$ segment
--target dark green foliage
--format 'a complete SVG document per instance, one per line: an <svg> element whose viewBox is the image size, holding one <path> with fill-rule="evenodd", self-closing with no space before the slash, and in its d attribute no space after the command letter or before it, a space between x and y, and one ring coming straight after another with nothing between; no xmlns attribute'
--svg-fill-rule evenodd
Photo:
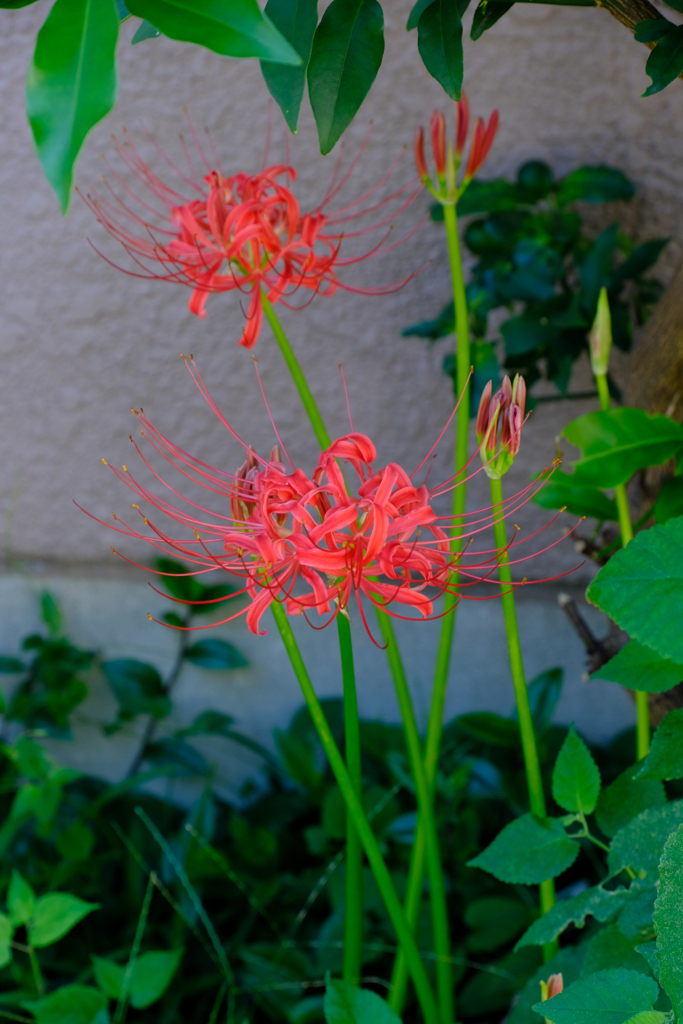
<svg viewBox="0 0 683 1024"><path fill-rule="evenodd" d="M594 240L587 235L577 203L602 203L631 200L636 189L620 170L605 166L579 167L557 182L550 168L538 160L522 165L515 180L473 181L458 203L458 217L472 216L463 235L465 244L476 260L467 289L472 336L482 345L490 337L489 314L506 309L509 317L501 324L505 370L523 373L529 387L543 375L554 382L562 395L566 392L573 364L587 348L588 329L593 321L600 287L608 287L615 345L628 351L634 326L644 322L662 290L659 282L648 276L668 240L659 239L637 244L614 224ZM435 339L454 333L452 302L433 320L411 325L403 334ZM485 0L475 16L475 31L479 10L496 21L507 5L496 0ZM475 365L473 411L481 390ZM485 370L487 380L496 376L495 367L490 361ZM434 207L434 219L442 219L442 208ZM423 11L422 20L435 8L434 4ZM444 370L454 374L454 366L450 360Z"/></svg>

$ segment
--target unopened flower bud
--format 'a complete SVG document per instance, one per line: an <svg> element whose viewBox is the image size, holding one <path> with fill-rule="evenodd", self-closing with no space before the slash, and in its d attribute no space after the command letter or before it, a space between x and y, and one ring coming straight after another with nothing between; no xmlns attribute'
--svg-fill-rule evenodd
<svg viewBox="0 0 683 1024"><path fill-rule="evenodd" d="M415 161L418 173L423 180L428 178L428 171L426 163L424 148L424 131L421 126L416 130L414 146Z"/></svg>
<svg viewBox="0 0 683 1024"><path fill-rule="evenodd" d="M524 378L519 374L517 374L513 382L512 389L512 402L519 407L521 414L523 420L524 417L526 398L526 384Z"/></svg>
<svg viewBox="0 0 683 1024"><path fill-rule="evenodd" d="M271 463L275 462L276 463L283 464L283 461L280 446L276 445L271 449L270 461Z"/></svg>
<svg viewBox="0 0 683 1024"><path fill-rule="evenodd" d="M541 1001L544 1002L563 992L563 977L562 973L557 973L550 976L547 981L540 981L541 995ZM547 1024L553 1024L548 1018L545 1018Z"/></svg>
<svg viewBox="0 0 683 1024"><path fill-rule="evenodd" d="M439 177L445 176L446 162L446 124L444 114L440 111L434 111L430 123L433 153L437 171Z"/></svg>
<svg viewBox="0 0 683 1024"><path fill-rule="evenodd" d="M478 444L480 444L487 429L489 422L489 411L491 402L492 388L492 381L489 380L482 392L476 422L475 430Z"/></svg>
<svg viewBox="0 0 683 1024"><path fill-rule="evenodd" d="M595 376L603 376L607 373L612 340L611 315L607 291L604 286L600 292L595 319L590 332L590 354L592 371Z"/></svg>
<svg viewBox="0 0 683 1024"><path fill-rule="evenodd" d="M460 157L464 149L469 128L470 115L469 104L466 95L463 90L460 102L456 102L456 144L455 151L457 157Z"/></svg>
<svg viewBox="0 0 683 1024"><path fill-rule="evenodd" d="M526 398L526 388L524 380L517 374L512 384L508 376L504 378L498 391L491 397L492 386L490 382L482 395L476 425L477 440L480 446L480 453L485 471L490 478L499 479L507 472L519 450Z"/></svg>

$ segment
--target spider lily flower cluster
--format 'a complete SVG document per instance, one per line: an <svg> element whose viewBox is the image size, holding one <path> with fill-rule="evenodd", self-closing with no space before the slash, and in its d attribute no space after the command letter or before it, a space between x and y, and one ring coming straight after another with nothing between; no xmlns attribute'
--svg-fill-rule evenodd
<svg viewBox="0 0 683 1024"><path fill-rule="evenodd" d="M492 396L492 381L488 382L482 394L478 411L475 430L481 458L486 474L492 479L500 479L510 468L519 449L524 418L526 395L526 386L523 378L518 373L511 384L509 377L505 376L500 388Z"/></svg>
<svg viewBox="0 0 683 1024"><path fill-rule="evenodd" d="M435 181L430 175L425 155L424 129L420 126L416 132L414 146L416 166L422 181L435 198L443 205L455 205L474 176L484 163L491 149L499 124L499 113L494 109L486 125L481 117L477 118L464 175L459 186L457 182L457 176L468 136L470 119L469 103L464 92L461 100L456 103L456 131L454 143L447 139L446 120L442 111L434 111L430 124L432 150L436 174Z"/></svg>
<svg viewBox="0 0 683 1024"><path fill-rule="evenodd" d="M387 225L418 196L420 186L405 197L406 186L369 206L364 205L386 183L394 168L363 197L332 213L327 207L346 183L359 157L340 179L338 167L323 202L311 212L303 213L293 191L297 171L285 164L274 164L253 175L242 171L228 177L210 163L193 131L204 173L197 173L188 153L189 175L178 169L162 151L161 156L179 178L184 194L171 187L148 166L126 134L123 144L117 143L117 153L148 194L139 197L113 169L112 173L125 197L124 202L103 177L108 196L87 195L84 200L110 234L121 243L137 269L126 273L190 286L189 310L204 319L208 296L215 292L239 291L249 298L245 326L239 344L251 349L258 339L263 319L263 293L271 303L282 302L285 306L296 292L331 296L340 288L364 294L385 294L400 288L406 281L365 289L340 282L339 269L387 251L401 242L386 246L383 239L361 256L340 256L342 237L350 238ZM345 224L389 206L391 212L370 226L354 231L344 231Z"/></svg>
<svg viewBox="0 0 683 1024"><path fill-rule="evenodd" d="M312 475L293 465L282 446L277 444L266 461L242 441L219 410L192 360L186 360L189 371L212 411L247 455L236 472L225 472L200 461L167 439L141 410L136 412L144 440L180 474L184 485L188 480L222 499L220 512L212 512L161 477L131 436L145 465L171 497L171 501L144 486L127 467L112 470L150 510L143 512L137 502L132 505L147 529L145 533L115 516L114 529L129 537L144 539L155 548L193 563L203 573L224 570L243 579L250 606L220 620L225 623L245 613L249 630L262 635L260 619L274 600L282 604L289 615L327 615L327 626L339 612L346 613L353 593L367 629L364 601L385 610L397 618L435 618L434 599L454 586L451 570L458 563L457 597L464 597L471 586L489 580L497 564L498 550L453 555L451 538L452 516L437 516L432 501L453 489L453 478L432 489L414 479L432 455L435 445L412 475L395 462L378 469L376 448L368 436L354 431L333 441L320 455ZM459 522L459 533L471 539L492 524L492 509L482 509ZM518 511L545 479L505 501L504 515ZM348 464L358 481L354 490L348 486L340 464ZM185 536L173 535L180 526Z"/></svg>

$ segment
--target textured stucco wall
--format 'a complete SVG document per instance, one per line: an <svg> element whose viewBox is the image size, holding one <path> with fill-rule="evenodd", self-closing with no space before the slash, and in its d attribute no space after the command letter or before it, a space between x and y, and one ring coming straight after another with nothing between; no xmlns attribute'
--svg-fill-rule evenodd
<svg viewBox="0 0 683 1024"><path fill-rule="evenodd" d="M47 14L44 1L18 11L3 11L0 45L0 222L2 226L0 330L3 364L0 411L0 516L5 554L19 555L34 572L50 570L78 639L121 655L167 643L145 620L151 596L143 584L124 589L118 579L131 579L109 552L112 535L74 508L73 498L104 519L128 508L128 494L99 461L132 462L128 435L134 425L129 407L141 405L176 442L206 461L232 470L241 458L190 383L178 355L191 351L234 425L250 443L265 450L273 442L248 353L236 346L243 318L235 296L212 296L204 322L188 314L185 289L124 277L95 256L86 241L107 242L78 198L64 220L36 162L23 110L24 81L36 29ZM527 158L545 158L560 174L585 161L622 166L640 188L628 217L641 236L683 233L680 193L683 182L683 141L679 129L680 84L643 101L645 51L603 11L519 4L477 44L466 43L466 85L475 113L500 108L501 128L485 174L512 173ZM319 297L305 313L281 315L333 433L346 430L345 406L336 363L344 361L357 428L373 436L382 459L416 465L440 429L452 406L450 383L439 371L448 340L433 347L400 336L401 327L438 311L450 297L444 239L439 228L427 223L412 243L350 273L348 281L378 283L399 279L430 258L429 267L395 297ZM111 152L110 134L125 125L134 133L142 119L173 154L186 103L196 124L210 127L227 170L260 166L267 122L267 95L256 64L231 62L164 39L130 47L133 26L124 25L120 50L120 99L114 114L91 134L79 165L79 182L98 181L101 151ZM414 38L403 31L411 0L386 4L387 52L377 83L348 135L347 154L355 153L372 119L372 138L351 185L357 194L371 186L444 96L419 63ZM611 699L580 692L581 650L556 610L553 595L541 590L525 606L522 625L532 669L566 663L573 695L561 714L566 720L580 713L587 727L609 713L611 729L630 718L628 698L613 687ZM498 605L474 605L460 619L457 642L469 649L455 658L458 680L452 710L482 705L506 710L511 703ZM252 654L258 669L224 694L226 711L238 707L250 730L261 735L299 703L275 640ZM293 457L312 467L316 447L267 326L255 351L272 408ZM554 457L554 437L566 420L592 407L591 403L567 403L539 408L525 431L523 454L505 484L510 489L525 485L531 472ZM303 206L322 197L335 157L319 157L310 111L306 106L291 151ZM34 614L19 579L9 576L1 592L4 650L12 649ZM366 713L396 714L371 648L360 657L375 689ZM431 631L404 642L416 664L412 679L423 688L431 674L420 659L431 659ZM538 578L575 565L574 547L568 543L527 570ZM192 677L192 701L215 706L214 684ZM452 454L445 443L436 460L432 480L448 474ZM546 514L529 507L518 520L525 530L539 526ZM112 746L107 774L128 762L124 749ZM487 503L483 476L472 488L473 506ZM276 117L273 154L283 154L284 134ZM592 573L586 565L572 579L578 588ZM411 174L409 149L402 173ZM93 753L103 757L96 732Z"/></svg>

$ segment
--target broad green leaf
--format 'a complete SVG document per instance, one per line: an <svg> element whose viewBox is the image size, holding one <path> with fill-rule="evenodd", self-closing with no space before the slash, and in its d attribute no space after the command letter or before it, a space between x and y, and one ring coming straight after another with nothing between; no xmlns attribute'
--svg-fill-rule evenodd
<svg viewBox="0 0 683 1024"><path fill-rule="evenodd" d="M614 890L606 890L598 885L576 895L559 901L545 914L531 925L518 942L515 948L520 948L527 945L542 945L555 941L570 924L583 929L587 916L592 916L601 923L608 921L622 908L629 897L628 890L621 888Z"/></svg>
<svg viewBox="0 0 683 1024"><path fill-rule="evenodd" d="M557 1024L626 1024L635 1014L651 1009L658 994L658 986L654 980L638 972L622 969L602 971L575 982L558 995L545 1002L535 1004L533 1010Z"/></svg>
<svg viewBox="0 0 683 1024"><path fill-rule="evenodd" d="M542 959L541 950L526 948L512 953L508 952L489 965L489 971L475 971L458 994L458 1009L464 1019L486 1015L490 1019L492 1015L498 1016L499 1012L507 1010L516 991L522 988L537 969Z"/></svg>
<svg viewBox="0 0 683 1024"><path fill-rule="evenodd" d="M654 912L654 924L657 937L656 954L660 967L660 980L671 1000L676 1018L680 1020L683 1013L683 929L681 925L683 918L683 826L679 826L666 843L660 864L660 884Z"/></svg>
<svg viewBox="0 0 683 1024"><path fill-rule="evenodd" d="M630 689L651 693L663 693L671 689L683 680L683 666L659 655L650 648L632 639L611 659L589 677L594 680L604 680L617 683Z"/></svg>
<svg viewBox="0 0 683 1024"><path fill-rule="evenodd" d="M470 38L475 41L479 39L485 31L489 29L495 24L511 9L514 4L514 0L510 2L502 2L502 0L481 0L475 12L470 33Z"/></svg>
<svg viewBox="0 0 683 1024"><path fill-rule="evenodd" d="M450 98L458 101L461 96L463 76L463 52L462 39L463 29L458 4L452 0L434 0L421 14L418 25L418 49L423 62L430 75L436 79Z"/></svg>
<svg viewBox="0 0 683 1024"><path fill-rule="evenodd" d="M180 738L184 738L189 736L207 734L224 735L229 735L231 728L235 721L233 717L214 710L208 710L199 714L191 724L191 725L175 733L176 737Z"/></svg>
<svg viewBox="0 0 683 1024"><path fill-rule="evenodd" d="M329 972L326 977L326 986L324 1002L324 1011L326 1024L400 1024L400 1019L385 1001L378 995L368 989L361 989L343 980L332 978Z"/></svg>
<svg viewBox="0 0 683 1024"><path fill-rule="evenodd" d="M0 673L7 674L22 673L25 669L25 665L20 659L6 656L0 656Z"/></svg>
<svg viewBox="0 0 683 1024"><path fill-rule="evenodd" d="M57 839L56 846L58 851L62 857L73 862L84 861L89 857L93 847L95 839L93 831L81 821L75 821L62 832Z"/></svg>
<svg viewBox="0 0 683 1024"><path fill-rule="evenodd" d="M131 39L131 44L134 45L151 38L157 38L161 35L160 31L147 20L143 20Z"/></svg>
<svg viewBox="0 0 683 1024"><path fill-rule="evenodd" d="M0 914L0 969L6 966L12 960L12 950L10 944L14 930L12 922L6 915Z"/></svg>
<svg viewBox="0 0 683 1024"><path fill-rule="evenodd" d="M317 127L321 153L326 154L331 151L358 111L378 73L384 51L384 21L381 5L375 0L333 0L325 12L315 33L307 74L310 100Z"/></svg>
<svg viewBox="0 0 683 1024"><path fill-rule="evenodd" d="M597 487L603 489L624 483L638 470L667 461L683 447L683 427L664 416L649 414L639 409L624 407L590 413L573 420L564 430L562 436L582 450L582 459L573 463L574 471L571 478L574 485Z"/></svg>
<svg viewBox="0 0 683 1024"><path fill-rule="evenodd" d="M563 205L579 201L595 203L631 199L635 194L635 187L621 170L607 166L585 166L575 169L560 182L557 194L558 204Z"/></svg>
<svg viewBox="0 0 683 1024"><path fill-rule="evenodd" d="M473 900L467 904L464 915L464 922L471 931L466 940L468 948L473 951L491 951L506 945L528 926L534 914L527 905L520 900L501 896L489 896Z"/></svg>
<svg viewBox="0 0 683 1024"><path fill-rule="evenodd" d="M458 215L462 217L477 213L502 212L515 209L520 205L521 199L518 188L515 184L504 179L498 179L490 181L481 181L475 178L469 185L457 204ZM440 203L438 208L442 210Z"/></svg>
<svg viewBox="0 0 683 1024"><path fill-rule="evenodd" d="M670 238L650 239L636 247L626 259L618 265L610 280L609 291L616 291L625 281L636 280L656 263L663 250L670 242Z"/></svg>
<svg viewBox="0 0 683 1024"><path fill-rule="evenodd" d="M577 734L572 723L556 760L553 773L552 790L555 801L567 811L591 814L596 806L601 786L600 773L587 747Z"/></svg>
<svg viewBox="0 0 683 1024"><path fill-rule="evenodd" d="M637 773L636 778L646 780L662 780L666 781L683 778L683 709L673 709L667 714L658 727L653 737L650 749L642 765ZM683 674L679 679L683 679Z"/></svg>
<svg viewBox="0 0 683 1024"><path fill-rule="evenodd" d="M670 519L683 515L683 477L675 476L664 482L657 497L653 510L654 517L658 525L664 524Z"/></svg>
<svg viewBox="0 0 683 1024"><path fill-rule="evenodd" d="M185 653L185 658L191 663L201 668L216 670L228 670L243 667L248 664L247 660L233 644L219 638L208 638L199 641L188 648Z"/></svg>
<svg viewBox="0 0 683 1024"><path fill-rule="evenodd" d="M585 977L602 971L621 967L650 976L651 972L646 960L635 949L634 940L626 937L616 925L610 924L596 932L589 941L581 974Z"/></svg>
<svg viewBox="0 0 683 1024"><path fill-rule="evenodd" d="M673 26L671 22L663 18L647 18L636 23L634 30L634 36L637 41L645 43L658 42L669 30Z"/></svg>
<svg viewBox="0 0 683 1024"><path fill-rule="evenodd" d="M666 803L666 794L662 782L642 780L636 777L639 770L639 764L628 768L612 783L602 791L596 809L596 820L603 833L608 837L612 837L642 811L650 807L660 806Z"/></svg>
<svg viewBox="0 0 683 1024"><path fill-rule="evenodd" d="M627 1024L665 1024L670 1020L670 1015L660 1011L654 1010L642 1011L630 1018Z"/></svg>
<svg viewBox="0 0 683 1024"><path fill-rule="evenodd" d="M178 768L192 775L207 776L210 772L210 765L198 750L181 739L169 737L148 744L145 750L145 760L150 764L162 767L169 766L177 773Z"/></svg>
<svg viewBox="0 0 683 1024"><path fill-rule="evenodd" d="M649 942L641 943L634 947L637 953L645 959L654 977L659 981L659 962L656 956L656 942L650 940Z"/></svg>
<svg viewBox="0 0 683 1024"><path fill-rule="evenodd" d="M29 921L33 913L35 902L35 895L33 889L17 870L13 869L7 893L7 904L10 920L14 926L24 925Z"/></svg>
<svg viewBox="0 0 683 1024"><path fill-rule="evenodd" d="M29 941L34 947L39 948L50 945L64 936L88 914L99 908L100 904L87 902L67 893L50 893L36 900L28 927Z"/></svg>
<svg viewBox="0 0 683 1024"><path fill-rule="evenodd" d="M668 523L638 533L626 548L619 550L599 572L587 590L587 599L599 607L633 638L654 649L659 655L683 664L683 631L680 624L683 619L683 519L672 519Z"/></svg>
<svg viewBox="0 0 683 1024"><path fill-rule="evenodd" d="M417 1L412 8L406 25L406 30L410 31L417 28L421 14L434 0L417 0Z"/></svg>
<svg viewBox="0 0 683 1024"><path fill-rule="evenodd" d="M592 321L597 309L598 300L601 289L609 283L614 257L618 244L618 224L613 224L598 235L586 253L580 265L580 279L581 285L579 299L581 311Z"/></svg>
<svg viewBox="0 0 683 1024"><path fill-rule="evenodd" d="M203 600L205 588L189 571L187 566L175 560L161 557L154 560L154 565L160 576L160 583L171 595L183 601L191 602Z"/></svg>
<svg viewBox="0 0 683 1024"><path fill-rule="evenodd" d="M311 52L314 34L317 26L317 0L268 0L265 9L265 13L284 37L293 47L301 58L301 64L295 67L262 62L261 70L269 92L280 108L291 132L296 134L300 109L306 82L306 74Z"/></svg>
<svg viewBox="0 0 683 1024"><path fill-rule="evenodd" d="M34 4L37 0L0 0L0 9L17 9Z"/></svg>
<svg viewBox="0 0 683 1024"><path fill-rule="evenodd" d="M163 682L158 672L152 666L134 659L117 659L102 662L102 669L121 706L123 714L129 717L141 714L150 714L157 718L164 718L171 711L171 702L164 690Z"/></svg>
<svg viewBox="0 0 683 1024"><path fill-rule="evenodd" d="M203 46L221 55L242 58L256 57L262 60L298 65L301 60L296 51L261 10L255 0L126 0L131 13L148 21L170 38Z"/></svg>
<svg viewBox="0 0 683 1024"><path fill-rule="evenodd" d="M556 470L545 485L532 498L533 503L547 509L558 509L565 508L570 514L595 518L601 521L618 521L618 513L615 501L596 488L579 486L575 484L572 476Z"/></svg>
<svg viewBox="0 0 683 1024"><path fill-rule="evenodd" d="M484 851L468 862L468 866L478 867L489 872L501 881L522 884L537 884L560 874L572 864L578 855L579 848L578 843L568 838L560 821L550 818L540 821L529 814L525 814L507 825Z"/></svg>
<svg viewBox="0 0 683 1024"><path fill-rule="evenodd" d="M472 712L455 718L458 727L481 742L496 746L508 748L517 748L520 742L519 724L510 718L505 718L492 712Z"/></svg>
<svg viewBox="0 0 683 1024"><path fill-rule="evenodd" d="M129 990L131 1006L136 1009L143 1009L152 1004L162 997L172 980L179 966L184 950L178 948L170 951L149 951L139 956L134 965Z"/></svg>
<svg viewBox="0 0 683 1024"><path fill-rule="evenodd" d="M59 606L53 595L47 591L43 591L40 598L41 610L41 616L44 622L48 627L51 637L57 637L61 631L62 623L62 618Z"/></svg>
<svg viewBox="0 0 683 1024"><path fill-rule="evenodd" d="M645 70L652 82L641 96L647 97L660 92L683 72L683 26L671 26L669 30L665 33L650 54L646 63Z"/></svg>
<svg viewBox="0 0 683 1024"><path fill-rule="evenodd" d="M50 994L37 1000L24 1001L20 1004L33 1014L38 1024L108 1024L109 1019L106 1009L106 996L96 988L74 984L63 986Z"/></svg>
<svg viewBox="0 0 683 1024"><path fill-rule="evenodd" d="M652 921L657 890L655 884L648 884L647 880L643 883L638 880L631 884L629 891L631 897L620 912L617 919L616 924L622 934L634 943L642 943L651 937L653 928ZM654 876L651 882L656 882Z"/></svg>
<svg viewBox="0 0 683 1024"><path fill-rule="evenodd" d="M88 133L113 107L116 95L115 51L118 35L119 21L113 0L56 0L37 38L33 60L28 74L26 92L27 112L39 158L46 176L56 194L64 214L69 206L75 161Z"/></svg>
<svg viewBox="0 0 683 1024"><path fill-rule="evenodd" d="M553 667L539 674L530 681L527 687L529 703L533 721L537 733L541 733L551 725L554 712L561 695L564 681L564 670L559 667Z"/></svg>
<svg viewBox="0 0 683 1024"><path fill-rule="evenodd" d="M542 1024L532 1009L532 1005L538 1001L540 990L539 984L541 980L546 981L551 973L562 973L565 987L578 979L585 949L585 945L565 947L540 967L520 992L506 1019L506 1024Z"/></svg>
<svg viewBox="0 0 683 1024"><path fill-rule="evenodd" d="M683 821L683 800L678 800L659 807L650 808L642 812L617 833L612 840L608 861L610 873L615 874L622 869L631 868L635 873L646 877L652 885L656 880L659 861L665 844L669 836Z"/></svg>
<svg viewBox="0 0 683 1024"><path fill-rule="evenodd" d="M109 959L99 957L92 955L92 959L95 978L96 983L103 993L111 999L118 999L121 993L125 971L125 967Z"/></svg>

